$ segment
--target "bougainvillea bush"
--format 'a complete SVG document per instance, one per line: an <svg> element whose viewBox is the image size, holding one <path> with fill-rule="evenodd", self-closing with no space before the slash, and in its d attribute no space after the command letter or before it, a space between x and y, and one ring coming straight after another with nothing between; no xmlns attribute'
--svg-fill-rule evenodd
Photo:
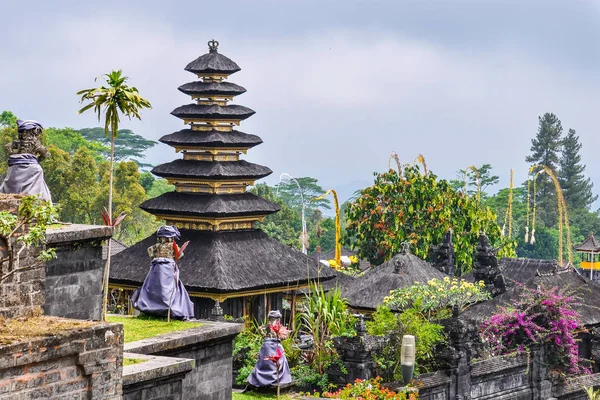
<svg viewBox="0 0 600 400"><path fill-rule="evenodd" d="M477 283L473 283L460 279L447 277L442 280L438 279L432 279L425 283L416 282L411 286L391 291L389 296L384 298L384 304L393 309L403 310L412 307L416 308L430 319L442 319L448 317L453 306L458 306L461 311L472 304L490 298L489 293L483 289L485 285L482 280Z"/></svg>
<svg viewBox="0 0 600 400"><path fill-rule="evenodd" d="M584 330L579 314L573 309L576 299L557 288L530 288L522 287L522 293L515 306L510 308L503 308L500 313L492 316L482 324L480 334L483 343L489 350L493 356L518 352L527 352L533 344L540 344L545 346L548 360L552 372L560 375L588 373L590 372L583 364L578 352L576 333Z"/></svg>

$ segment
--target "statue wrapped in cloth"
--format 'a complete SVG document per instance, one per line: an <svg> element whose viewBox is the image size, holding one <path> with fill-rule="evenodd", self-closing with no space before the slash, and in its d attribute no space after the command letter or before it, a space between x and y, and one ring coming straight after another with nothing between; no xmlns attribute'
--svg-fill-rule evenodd
<svg viewBox="0 0 600 400"><path fill-rule="evenodd" d="M8 144L7 146L9 153L7 174L4 181L0 187L0 193L5 193L33 195L39 195L43 200L51 201L51 197L50 192L44 180L44 174L39 162L48 156L48 150L41 144L41 135L43 131L42 125L36 121L28 120L17 120L18 132L18 139Z"/></svg>
<svg viewBox="0 0 600 400"><path fill-rule="evenodd" d="M175 318L186 320L194 318L194 307L186 290L179 277L179 271L176 262L182 255L186 245L180 249L174 241L180 238L180 233L175 226L162 226L157 231L157 243L148 248L148 253L152 260L150 270L141 288L136 289L132 297L133 307L146 314L160 316L167 316L170 308L170 315Z"/></svg>
<svg viewBox="0 0 600 400"><path fill-rule="evenodd" d="M257 387L261 387L273 385L276 386L283 384L291 383L292 379L289 367L281 341L289 336L289 332L286 327L281 325L281 313L277 310L271 310L268 315L268 320L267 324L260 327L260 331L264 338L264 341L260 350L258 360L251 374L248 376L247 381L250 385Z"/></svg>

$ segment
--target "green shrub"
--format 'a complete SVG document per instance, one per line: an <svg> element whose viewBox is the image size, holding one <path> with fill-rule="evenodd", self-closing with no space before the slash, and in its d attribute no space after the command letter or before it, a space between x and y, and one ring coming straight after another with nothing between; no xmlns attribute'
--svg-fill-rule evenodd
<svg viewBox="0 0 600 400"><path fill-rule="evenodd" d="M233 352L232 352L234 363L239 366L238 373L236 380L236 384L240 385L244 385L248 376L250 375L258 359L258 357L263 341L262 335L259 334L256 324L251 324L244 329L234 340L233 345Z"/></svg>
<svg viewBox="0 0 600 400"><path fill-rule="evenodd" d="M387 380L396 380L401 379L400 362L402 336L411 335L415 336L416 347L415 352L415 374L430 372L437 367L436 350L445 345L446 341L442 326L428 321L423 314L413 308L407 310L400 314L394 314L386 306L380 306L373 315L373 322L368 324L368 331L374 335L383 336L389 334L389 341L375 358L380 374Z"/></svg>

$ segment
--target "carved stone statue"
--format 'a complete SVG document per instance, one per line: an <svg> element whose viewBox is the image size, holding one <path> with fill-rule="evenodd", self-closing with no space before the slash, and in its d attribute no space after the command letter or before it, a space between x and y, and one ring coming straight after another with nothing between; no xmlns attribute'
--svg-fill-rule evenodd
<svg viewBox="0 0 600 400"><path fill-rule="evenodd" d="M498 249L492 247L488 237L482 233L479 237L479 242L477 246L475 257L475 262L473 268L473 277L475 281L483 281L490 292L491 292L492 296L496 296L505 292L506 292L506 282L498 263L497 254Z"/></svg>
<svg viewBox="0 0 600 400"><path fill-rule="evenodd" d="M7 193L31 195L39 195L43 200L51 201L51 196L44 179L44 173L38 162L49 156L48 151L42 144L40 138L43 131L42 125L35 121L28 120L26 121L18 120L18 139L8 144L7 148L9 152L8 167L8 171L5 179L0 188L0 193Z"/></svg>
<svg viewBox="0 0 600 400"><path fill-rule="evenodd" d="M194 307L186 290L179 277L179 269L176 263L177 259L181 257L180 250L175 241L181 235L175 226L161 226L157 232L157 243L148 248L148 253L152 260L150 270L141 288L137 289L132 296L133 307L148 315L167 316L170 309L170 316L186 320L194 318Z"/></svg>
<svg viewBox="0 0 600 400"><path fill-rule="evenodd" d="M432 266L442 272L452 276L455 274L455 253L452 240L452 231L448 230L444 235L442 243L436 246L432 245L430 248L430 257Z"/></svg>

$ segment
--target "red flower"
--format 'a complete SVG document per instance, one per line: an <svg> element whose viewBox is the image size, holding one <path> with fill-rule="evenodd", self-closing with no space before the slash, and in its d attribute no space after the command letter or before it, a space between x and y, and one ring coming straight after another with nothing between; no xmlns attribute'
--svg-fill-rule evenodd
<svg viewBox="0 0 600 400"><path fill-rule="evenodd" d="M277 364L280 358L282 357L283 353L281 350L282 349L277 348L277 352L276 355L269 356L264 358L264 360L269 360Z"/></svg>

